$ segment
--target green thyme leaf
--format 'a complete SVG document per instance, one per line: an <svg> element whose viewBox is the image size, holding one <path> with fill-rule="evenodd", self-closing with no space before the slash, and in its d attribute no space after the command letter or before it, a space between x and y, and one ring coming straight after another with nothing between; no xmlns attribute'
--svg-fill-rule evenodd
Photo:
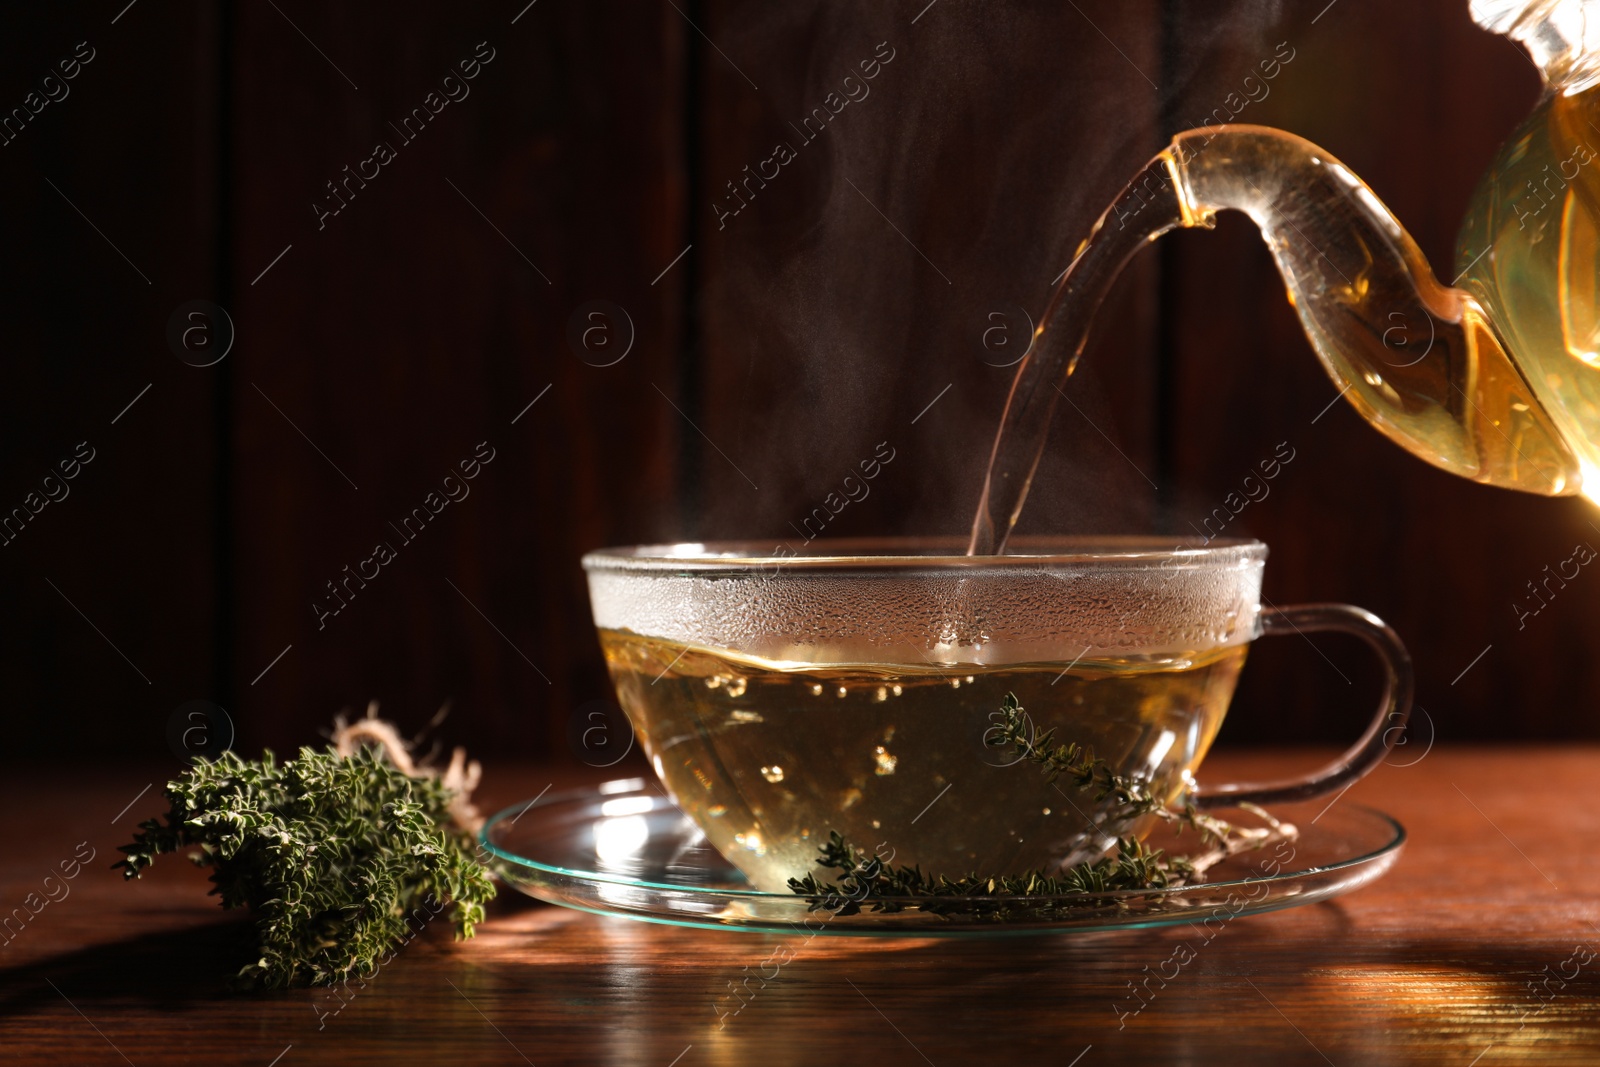
<svg viewBox="0 0 1600 1067"><path fill-rule="evenodd" d="M1056 745L1054 728L1038 736L1014 693L1006 693L1000 710L991 716L998 723L986 735L986 743L991 747L1013 746L1018 757L1039 765L1047 780L1053 782L1065 777L1082 790L1090 792L1097 803L1113 797L1124 809L1117 815L1128 818L1160 811L1164 804L1151 794L1145 782L1115 774L1106 761L1096 758L1092 749L1082 747L1075 743Z"/></svg>
<svg viewBox="0 0 1600 1067"><path fill-rule="evenodd" d="M211 762L201 761L166 787L170 809L164 818L145 821L119 864L127 878L137 877L158 855L196 845L189 857L198 865L212 867L213 890L225 908L249 907L254 914L259 953L237 975L242 986L271 989L327 984L373 974L381 957L414 931L407 920L423 921L451 905L458 938L470 937L495 889L486 870L475 861L473 838L450 820L450 805L455 793L435 777L407 775L371 749L358 749L352 756L302 747L298 758L278 765L269 751L258 761L245 761L230 751Z"/></svg>
<svg viewBox="0 0 1600 1067"><path fill-rule="evenodd" d="M1117 836L1115 851L1095 861L1058 869L1041 869L1018 875L930 875L915 866L891 867L860 850L834 830L819 851L817 866L844 873L830 882L812 874L788 882L791 891L810 900L810 909L847 917L866 909L891 914L910 909L941 915L969 915L997 921L1022 916L1045 918L1076 909L1122 905L1116 898L1096 895L1139 890L1160 890L1188 884L1226 856L1296 836L1299 831L1258 808L1248 808L1268 825L1260 828L1240 828L1200 811L1187 796L1181 811L1168 809L1143 780L1118 775L1090 750L1073 743L1056 745L1054 729L1039 736L1014 693L1007 693L985 740L990 747L1012 747L1019 758L1038 765L1049 782L1066 780L1098 802L1115 801L1104 824L1124 828L1143 815L1154 815L1181 830L1194 828L1206 850L1193 857L1172 857L1132 836Z"/></svg>

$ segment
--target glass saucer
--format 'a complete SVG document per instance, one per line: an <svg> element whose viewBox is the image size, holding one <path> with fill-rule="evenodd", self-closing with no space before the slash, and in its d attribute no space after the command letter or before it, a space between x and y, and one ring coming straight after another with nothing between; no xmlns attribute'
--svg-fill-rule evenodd
<svg viewBox="0 0 1600 1067"><path fill-rule="evenodd" d="M1383 812L1355 805L1281 805L1273 815L1300 828L1299 838L1229 858L1209 870L1205 883L1159 890L1131 890L1057 896L906 897L873 899L853 915L813 909L807 897L758 891L709 844L694 823L645 778L629 778L540 798L508 808L486 821L480 835L503 879L536 899L586 911L666 924L775 933L923 936L1097 931L1203 922L1319 902L1360 887L1383 875L1396 861L1407 837L1401 824ZM1173 842L1153 837L1149 843L1181 855L1197 846L1192 832Z"/></svg>

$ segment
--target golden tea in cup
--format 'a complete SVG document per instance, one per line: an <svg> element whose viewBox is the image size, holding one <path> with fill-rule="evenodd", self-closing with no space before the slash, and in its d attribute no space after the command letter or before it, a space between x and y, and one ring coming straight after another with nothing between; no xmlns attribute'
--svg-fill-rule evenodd
<svg viewBox="0 0 1600 1067"><path fill-rule="evenodd" d="M1409 708L1410 674L1403 648L1382 623L1359 609L1333 605L1267 610L1258 596L1267 547L1259 542L1056 538L1020 541L1007 556L965 557L955 542L896 540L813 542L808 557L763 557L755 544L699 544L604 550L584 557L595 620L617 694L658 777L711 843L758 888L777 892L814 869L818 849L835 830L863 849L937 875L1018 873L1097 859L1121 836L1140 836L1154 817L1120 820L1114 803L1064 777L1052 782L1016 748L992 745L1001 704L1014 693L1038 735L1053 729L1055 743L1075 742L1165 802L1189 792L1206 805L1301 799L1342 788L1379 761ZM1286 629L1347 629L1367 639L1384 656L1389 683L1377 717L1346 757L1308 778L1274 785L1200 790L1193 777L1221 725L1252 638Z"/></svg>

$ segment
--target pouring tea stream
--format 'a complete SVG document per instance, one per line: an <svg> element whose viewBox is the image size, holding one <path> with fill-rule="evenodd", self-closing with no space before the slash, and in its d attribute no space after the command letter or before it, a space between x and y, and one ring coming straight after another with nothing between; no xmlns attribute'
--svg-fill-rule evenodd
<svg viewBox="0 0 1600 1067"><path fill-rule="evenodd" d="M1411 237L1366 184L1328 152L1291 133L1254 125L1207 127L1180 132L1123 190L1096 223L1057 286L1017 372L994 444L967 554L1000 554L1023 506L1062 388L1077 366L1097 308L1132 254L1176 228L1211 228L1222 210L1240 211L1259 227L1307 337L1335 384L1368 422L1418 458L1473 481L1545 495L1581 494L1600 502L1600 165L1600 0L1472 0L1474 20L1523 44L1545 77L1540 103L1500 150L1473 197L1458 237L1453 282L1441 284Z"/></svg>

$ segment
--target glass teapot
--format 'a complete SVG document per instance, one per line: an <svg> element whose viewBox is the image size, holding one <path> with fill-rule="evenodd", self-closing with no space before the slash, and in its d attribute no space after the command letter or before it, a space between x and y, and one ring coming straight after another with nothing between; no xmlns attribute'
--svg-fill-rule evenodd
<svg viewBox="0 0 1600 1067"><path fill-rule="evenodd" d="M1409 235L1366 185L1338 160L1312 143L1281 130L1243 125L1191 129L1176 136L1101 217L1058 286L1017 376L990 468L995 497L992 517L980 511L973 544L985 544L987 530L1008 531L1037 461L1038 425L1051 419L1057 388L1078 362L1093 311L1129 256L1175 227L1210 227L1221 210L1243 211L1258 226L1279 268L1301 325L1342 393L1376 428L1428 463L1479 482L1550 495L1582 493L1600 502L1600 0L1471 0L1476 22L1522 43L1543 72L1546 88L1536 109L1504 146L1478 188L1458 239L1455 279L1442 285Z"/></svg>

